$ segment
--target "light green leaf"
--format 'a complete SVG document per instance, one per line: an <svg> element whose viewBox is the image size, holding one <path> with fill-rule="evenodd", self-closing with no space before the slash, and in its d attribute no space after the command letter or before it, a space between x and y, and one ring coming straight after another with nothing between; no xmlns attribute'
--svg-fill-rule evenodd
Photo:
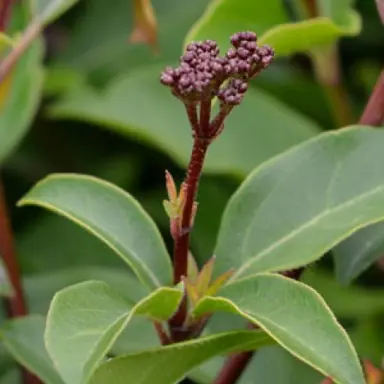
<svg viewBox="0 0 384 384"><path fill-rule="evenodd" d="M52 22L59 17L75 4L76 4L78 0L30 0L31 7L34 14L38 16L42 21L44 25L46 25Z"/></svg>
<svg viewBox="0 0 384 384"><path fill-rule="evenodd" d="M191 29L185 40L185 44L195 40L213 39L219 43L220 48L224 51L230 46L229 38L233 33L246 30L250 30L254 31L259 35L276 25L282 24L289 21L285 11L283 2L280 0L258 1L250 0L244 0L240 2L235 0L214 0L208 6L204 14Z"/></svg>
<svg viewBox="0 0 384 384"><path fill-rule="evenodd" d="M264 332L256 331L236 331L228 333L205 337L196 340L180 343L149 351L146 351L138 354L119 357L111 360L101 365L96 371L89 384L103 384L107 383L122 384L126 384L128 379L136 384L169 384L176 383L181 379L192 369L207 360L217 355L231 353L243 350L253 350L269 344L271 340Z"/></svg>
<svg viewBox="0 0 384 384"><path fill-rule="evenodd" d="M20 59L11 73L4 79L0 85L0 164L4 161L21 141L28 129L39 105L41 95L43 75L42 62L43 55L42 44L41 40L36 40L24 54ZM15 20L15 32L19 32L27 23L26 16L22 13L26 10L17 4L13 9Z"/></svg>
<svg viewBox="0 0 384 384"><path fill-rule="evenodd" d="M49 311L45 336L46 346L50 356L65 382L69 384L81 384L87 381L129 322L133 315L143 315L163 321L168 319L175 312L182 296L182 292L176 289L163 287L157 290L139 302L133 307L125 298L114 291L106 284L102 282L90 281L67 288L55 295Z"/></svg>
<svg viewBox="0 0 384 384"><path fill-rule="evenodd" d="M337 41L337 39L343 36L355 36L360 30L359 18L356 14L356 19L354 22L354 28L348 29L339 26L329 18L323 17L316 18L295 23L289 23L275 26L263 34L260 39L260 44L267 44L273 47L278 55L290 55L299 52L306 52L318 47L331 44Z"/></svg>
<svg viewBox="0 0 384 384"><path fill-rule="evenodd" d="M215 311L224 311L238 314L257 324L286 349L294 355L327 376L331 376L335 383L344 384L365 384L364 377L357 356L347 335L321 297L311 288L303 284L281 276L265 274L246 278L228 285L220 293L220 297L209 297L202 299L194 311L196 316Z"/></svg>
<svg viewBox="0 0 384 384"><path fill-rule="evenodd" d="M184 167L189 161L191 142L191 132L184 108L159 81L159 75L163 67L156 66L141 69L115 79L104 93L96 92L88 87L69 94L51 109L51 115L58 118L83 120L105 126L124 135L137 136L159 148ZM292 146L314 136L319 130L316 125L260 90L250 89L243 102L229 117L224 132L212 146L207 157L204 171L209 172L239 174L243 177L256 165ZM149 113L141 113L144 104Z"/></svg>
<svg viewBox="0 0 384 384"><path fill-rule="evenodd" d="M341 282L345 284L349 283L367 269L372 264L384 256L384 223L378 223L361 230L338 245L333 251L337 278Z"/></svg>
<svg viewBox="0 0 384 384"><path fill-rule="evenodd" d="M17 361L43 380L45 384L62 384L64 383L55 369L46 351L43 340L45 325L45 317L35 315L21 318L6 322L0 329L0 339L2 339L4 346Z"/></svg>
<svg viewBox="0 0 384 384"><path fill-rule="evenodd" d="M232 279L251 275L258 272L281 271L305 265L316 260L338 243L360 228L384 219L384 179L381 164L384 159L384 131L358 126L333 132L326 133L291 150L262 165L252 173L232 197L226 208L219 233L217 245L214 253L217 257L215 273L219 274L231 268L237 269ZM356 175L361 175L357 184Z"/></svg>
<svg viewBox="0 0 384 384"><path fill-rule="evenodd" d="M39 183L19 202L19 206L32 205L40 206L66 217L87 230L104 242L129 264L140 279L151 288L169 284L171 280L171 262L160 234L154 222L137 202L129 194L112 184L90 176L63 174L48 176Z"/></svg>
<svg viewBox="0 0 384 384"><path fill-rule="evenodd" d="M13 289L12 285L9 280L7 272L4 266L0 254L0 297L3 296L10 297L13 293Z"/></svg>

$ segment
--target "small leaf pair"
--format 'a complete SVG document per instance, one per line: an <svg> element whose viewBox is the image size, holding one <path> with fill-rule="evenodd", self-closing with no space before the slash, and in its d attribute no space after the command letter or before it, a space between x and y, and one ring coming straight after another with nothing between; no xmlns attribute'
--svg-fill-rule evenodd
<svg viewBox="0 0 384 384"><path fill-rule="evenodd" d="M165 172L166 183L166 187L169 200L164 200L163 203L164 208L167 214L170 219L170 231L173 238L177 238L180 232L181 228L182 217L185 204L185 183L183 182L180 187L180 191L178 193L176 185L172 176L169 171ZM192 227L196 213L198 204L194 202L193 206L192 219L190 225Z"/></svg>
<svg viewBox="0 0 384 384"><path fill-rule="evenodd" d="M191 253L190 252L188 260L188 276L184 278L184 281L188 297L189 297L191 306L194 308L199 301L201 299L205 296L214 296L225 283L230 278L234 271L230 270L224 273L211 282L216 257L212 256L203 267L199 273L198 267Z"/></svg>

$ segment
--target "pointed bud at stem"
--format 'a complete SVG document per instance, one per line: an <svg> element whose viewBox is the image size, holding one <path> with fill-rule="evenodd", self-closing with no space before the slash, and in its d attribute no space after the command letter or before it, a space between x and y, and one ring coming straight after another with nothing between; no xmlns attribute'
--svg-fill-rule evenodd
<svg viewBox="0 0 384 384"><path fill-rule="evenodd" d="M197 290L200 297L204 296L205 295L210 283L216 258L215 256L212 256L203 267L198 277L196 284Z"/></svg>
<svg viewBox="0 0 384 384"><path fill-rule="evenodd" d="M168 170L165 171L166 187L167 191L169 200L172 202L176 201L177 197L177 191L175 183L173 178L171 174Z"/></svg>
<svg viewBox="0 0 384 384"><path fill-rule="evenodd" d="M367 384L383 384L384 382L384 371L375 367L370 361L366 360L364 360L364 365L367 382Z"/></svg>
<svg viewBox="0 0 384 384"><path fill-rule="evenodd" d="M233 274L234 273L234 269L232 269L228 271L219 276L216 280L213 281L207 290L206 293L207 296L214 296L222 287L229 279Z"/></svg>
<svg viewBox="0 0 384 384"><path fill-rule="evenodd" d="M188 271L187 276L188 274L188 280L192 282L194 285L197 280L199 272L198 267L198 266L194 257L190 251L188 253Z"/></svg>

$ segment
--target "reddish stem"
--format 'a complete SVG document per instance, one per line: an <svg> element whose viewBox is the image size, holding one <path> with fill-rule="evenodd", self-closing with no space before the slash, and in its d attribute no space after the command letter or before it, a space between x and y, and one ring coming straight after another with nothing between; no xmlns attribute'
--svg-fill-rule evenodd
<svg viewBox="0 0 384 384"><path fill-rule="evenodd" d="M214 381L213 384L231 384L236 383L243 373L247 367L251 360L254 354L254 351L247 351L238 353L237 353L229 357L223 367ZM249 324L247 329L257 329L257 326L253 324Z"/></svg>
<svg viewBox="0 0 384 384"><path fill-rule="evenodd" d="M12 231L8 215L4 193L2 185L0 182L0 254L3 259L7 271L14 290L14 295L8 301L8 307L9 317L17 317L26 315L27 313L23 292L20 273L17 261L14 245Z"/></svg>
<svg viewBox="0 0 384 384"><path fill-rule="evenodd" d="M363 113L359 121L359 124L376 126L380 126L384 121L384 69L381 73L373 90Z"/></svg>
<svg viewBox="0 0 384 384"><path fill-rule="evenodd" d="M171 341L169 337L164 328L162 323L158 321L154 320L153 322L155 330L158 335L160 341L162 345L167 345L171 344Z"/></svg>
<svg viewBox="0 0 384 384"><path fill-rule="evenodd" d="M186 189L185 204L182 217L181 228L179 235L175 240L174 245L174 283L178 284L187 273L187 264L189 244L189 237L190 237L193 208L204 161L209 143L208 141L195 136L191 159L188 168L186 180Z"/></svg>
<svg viewBox="0 0 384 384"><path fill-rule="evenodd" d="M5 32L7 27L11 11L12 0L2 0L2 4L0 8L0 32Z"/></svg>
<svg viewBox="0 0 384 384"><path fill-rule="evenodd" d="M195 135L191 158L189 164L185 183L186 187L185 198L185 202L180 230L174 241L174 255L173 259L174 269L174 284L178 284L182 279L182 277L187 275L187 266L189 246L193 209L203 165L209 143L209 141L202 139ZM183 327L187 314L187 302L186 297L184 297L177 312L169 322L173 341L180 341L184 339L185 335L185 331Z"/></svg>
<svg viewBox="0 0 384 384"><path fill-rule="evenodd" d="M7 302L7 310L9 318L13 318L27 315L27 310L24 297L20 272L17 261L10 221L8 215L4 192L1 180L0 182L0 257L2 257L6 269L11 283L13 287L14 294ZM31 373L24 369L22 370L23 382L27 384L41 384L40 380Z"/></svg>

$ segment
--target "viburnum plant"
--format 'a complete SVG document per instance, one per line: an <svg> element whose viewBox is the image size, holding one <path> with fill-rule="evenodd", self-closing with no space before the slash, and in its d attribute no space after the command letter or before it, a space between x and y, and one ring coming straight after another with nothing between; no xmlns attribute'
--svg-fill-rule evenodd
<svg viewBox="0 0 384 384"><path fill-rule="evenodd" d="M37 205L61 214L83 227L103 241L127 263L138 278L135 289L139 292L135 303L127 299L126 294L101 281L88 281L61 290L54 297L48 313L45 334L45 346L61 381L70 384L103 384L107 383L168 384L179 382L197 367L216 355L230 355L213 383L230 384L237 381L254 351L267 345L277 344L324 375L327 381L343 384L362 384L366 382L361 365L349 337L319 294L312 288L298 281L305 267L319 258L354 231L384 218L384 177L382 169L384 134L378 130L360 126L322 134L270 160L253 171L230 199L223 215L214 254L200 269L190 251L190 237L198 212L198 188L206 154L225 128L225 120L245 96L250 81L271 64L274 54L272 47L258 45L254 32L239 32L230 37L232 46L221 58L216 41L194 42L188 45L178 68L165 68L160 80L184 106L191 127L193 147L185 179L178 189L171 174L166 171L166 187L168 198L164 203L173 242L173 257L169 256L166 246L154 222L143 209L128 193L109 183L89 176L66 174L52 175L40 182L21 200L20 205ZM161 346L122 355L118 347L119 341L136 317L145 318L155 327ZM227 320L223 313L230 313L249 322L249 328L216 333L210 328L210 321L216 318ZM144 332L136 335L135 342L146 341Z"/></svg>

